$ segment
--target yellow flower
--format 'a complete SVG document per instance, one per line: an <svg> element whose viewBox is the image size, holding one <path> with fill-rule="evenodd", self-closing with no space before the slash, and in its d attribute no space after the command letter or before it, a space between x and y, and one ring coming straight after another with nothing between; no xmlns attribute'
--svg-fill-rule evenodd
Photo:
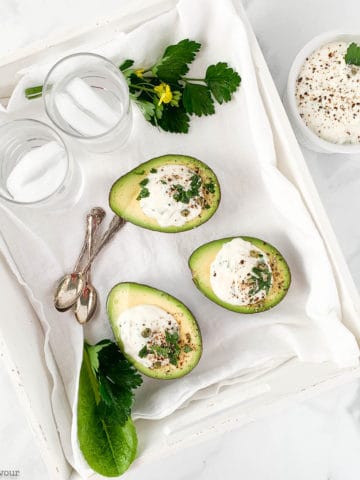
<svg viewBox="0 0 360 480"><path fill-rule="evenodd" d="M158 106L159 105L163 103L168 104L166 103L170 103L173 97L170 86L169 85L165 83L161 83L160 85L154 87L154 91L155 91L159 98Z"/></svg>
<svg viewBox="0 0 360 480"><path fill-rule="evenodd" d="M143 78L143 72L146 70L143 68L138 68L140 69L136 69L134 72L137 77L142 78Z"/></svg>

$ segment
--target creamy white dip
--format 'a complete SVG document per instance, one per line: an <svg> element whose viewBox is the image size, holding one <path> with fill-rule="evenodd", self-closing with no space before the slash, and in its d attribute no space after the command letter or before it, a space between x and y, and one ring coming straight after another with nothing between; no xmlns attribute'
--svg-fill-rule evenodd
<svg viewBox="0 0 360 480"><path fill-rule="evenodd" d="M262 268L265 274L270 271L270 286L272 281L271 268L266 254L261 250L250 243L240 238L236 238L224 244L217 254L210 267L210 278L211 286L214 292L221 300L234 305L246 305L255 303L265 298L267 292L265 288L260 290L255 293L254 282L252 278L257 276L253 271L254 268Z"/></svg>
<svg viewBox="0 0 360 480"><path fill-rule="evenodd" d="M332 42L323 46L311 54L306 60L300 71L296 85L296 96L297 106L301 117L309 128L320 137L330 142L339 144L360 142L360 69L351 65L347 65L344 58L347 50L348 44L344 42Z"/></svg>
<svg viewBox="0 0 360 480"><path fill-rule="evenodd" d="M159 225L163 227L172 226L182 226L187 222L197 217L202 212L201 199L203 196L201 187L199 190L200 195L190 198L188 204L176 199L176 194L179 193L178 184L185 191L190 190L192 178L196 175L195 172L182 165L165 165L154 172L150 172L148 176L148 182L145 186L149 193L148 197L140 199L140 207L146 216L156 219Z"/></svg>
<svg viewBox="0 0 360 480"><path fill-rule="evenodd" d="M179 325L175 318L165 310L155 305L142 304L127 309L121 313L116 322L116 324L120 332L125 352L138 362L149 368L153 367L155 362L158 362L158 366L164 366L169 364L169 358L165 358L160 355L150 353L142 357L139 356L139 352L146 347L149 351L153 345L162 346L165 342L165 332L174 333L179 333Z"/></svg>

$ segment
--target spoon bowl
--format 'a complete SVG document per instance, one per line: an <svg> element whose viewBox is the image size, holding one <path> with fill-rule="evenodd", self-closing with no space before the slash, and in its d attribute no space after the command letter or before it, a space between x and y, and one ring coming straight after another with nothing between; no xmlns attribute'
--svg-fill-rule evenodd
<svg viewBox="0 0 360 480"><path fill-rule="evenodd" d="M84 324L88 322L94 315L97 307L97 292L95 288L91 283L87 283L83 289L74 306L74 312L76 319L80 324Z"/></svg>
<svg viewBox="0 0 360 480"><path fill-rule="evenodd" d="M82 273L78 272L74 272L66 275L60 280L55 292L54 299L54 306L58 311L63 312L69 309L73 306L77 299L81 294L84 288L84 279Z"/></svg>

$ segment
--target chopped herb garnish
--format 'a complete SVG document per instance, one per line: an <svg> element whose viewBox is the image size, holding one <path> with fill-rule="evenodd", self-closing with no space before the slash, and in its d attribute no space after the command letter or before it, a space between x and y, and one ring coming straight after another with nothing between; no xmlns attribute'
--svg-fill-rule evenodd
<svg viewBox="0 0 360 480"><path fill-rule="evenodd" d="M143 187L140 192L137 198L137 200L139 200L143 198L149 197L150 195L150 191L145 187Z"/></svg>
<svg viewBox="0 0 360 480"><path fill-rule="evenodd" d="M151 353L166 358L168 358L170 353L169 351L169 347L165 346L155 345L153 345L149 348L150 352Z"/></svg>
<svg viewBox="0 0 360 480"><path fill-rule="evenodd" d="M160 180L160 181L162 184L166 184L168 183L164 180Z"/></svg>
<svg viewBox="0 0 360 480"><path fill-rule="evenodd" d="M168 359L170 364L177 366L180 354L182 350L186 353L188 353L193 350L189 344L185 344L182 348L180 344L179 334L176 331L172 333L167 329L165 332L165 340L161 345L155 344L149 344L144 345L138 353L139 358L144 358L148 355L151 354L155 356L155 360L153 364L153 368L157 368L161 366L161 360L159 363L159 359ZM149 337L151 333L151 329L147 328L140 334L144 337Z"/></svg>
<svg viewBox="0 0 360 480"><path fill-rule="evenodd" d="M178 184L173 187L176 189L176 192L173 197L175 201L180 202L187 204L189 203L190 197L188 194L188 192L184 190L184 187Z"/></svg>
<svg viewBox="0 0 360 480"><path fill-rule="evenodd" d="M354 42L352 42L348 47L345 56L345 60L346 64L358 66L360 66L360 46Z"/></svg>
<svg viewBox="0 0 360 480"><path fill-rule="evenodd" d="M157 173L157 169L155 168L151 168L150 171L150 173Z"/></svg>
<svg viewBox="0 0 360 480"><path fill-rule="evenodd" d="M140 186L145 186L149 183L149 179L148 178L145 178L140 182L139 183Z"/></svg>
<svg viewBox="0 0 360 480"><path fill-rule="evenodd" d="M190 179L190 190L185 190L183 186L178 184L174 185L176 192L173 196L175 201L180 202L187 204L189 203L190 199L196 197L200 195L200 191L199 190L201 186L202 182L201 177L195 173Z"/></svg>
<svg viewBox="0 0 360 480"><path fill-rule="evenodd" d="M149 352L147 348L147 345L144 345L140 351L138 352L138 356L141 358L145 358L148 354Z"/></svg>
<svg viewBox="0 0 360 480"><path fill-rule="evenodd" d="M271 286L272 274L268 267L266 263L259 263L258 266L253 268L251 278L252 283L252 287L249 291L249 295L253 296L260 292L264 289L267 295L269 291Z"/></svg>
<svg viewBox="0 0 360 480"><path fill-rule="evenodd" d="M215 186L213 182L212 181L204 185L206 189L209 193L215 193Z"/></svg>

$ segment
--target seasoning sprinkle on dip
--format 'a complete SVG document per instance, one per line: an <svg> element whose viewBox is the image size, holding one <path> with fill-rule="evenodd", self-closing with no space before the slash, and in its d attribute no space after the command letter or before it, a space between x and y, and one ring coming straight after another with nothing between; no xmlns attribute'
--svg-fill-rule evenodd
<svg viewBox="0 0 360 480"><path fill-rule="evenodd" d="M296 83L296 89L295 93L298 111L305 124L317 135L323 139L332 143L343 144L360 144L360 67L353 65L347 64L345 60L349 44L346 42L338 41L325 44L307 57L299 73Z"/></svg>

